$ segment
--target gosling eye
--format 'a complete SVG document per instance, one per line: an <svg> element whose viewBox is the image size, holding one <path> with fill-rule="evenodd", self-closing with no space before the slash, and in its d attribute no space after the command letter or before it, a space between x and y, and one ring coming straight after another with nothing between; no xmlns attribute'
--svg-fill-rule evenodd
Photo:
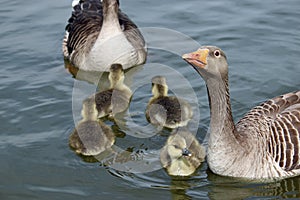
<svg viewBox="0 0 300 200"><path fill-rule="evenodd" d="M214 52L214 56L217 58L221 57L221 54L219 50L215 50Z"/></svg>
<svg viewBox="0 0 300 200"><path fill-rule="evenodd" d="M174 145L174 148L179 149L179 146L178 145Z"/></svg>

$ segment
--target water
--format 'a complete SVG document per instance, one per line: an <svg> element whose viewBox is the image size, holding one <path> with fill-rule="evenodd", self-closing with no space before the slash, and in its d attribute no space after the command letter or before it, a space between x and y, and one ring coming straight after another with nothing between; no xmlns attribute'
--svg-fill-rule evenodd
<svg viewBox="0 0 300 200"><path fill-rule="evenodd" d="M81 199L91 197L101 199L152 199L156 198L173 199L267 199L300 198L300 178L296 177L273 183L248 183L215 175L208 170L204 162L194 176L187 179L171 179L164 170L160 169L152 153L159 149L167 137L169 131L164 131L158 135L142 135L154 133L155 129L147 124L143 112L149 98L151 85L149 81L152 76L161 73L166 75L172 92L186 97L199 110L190 127L202 143L209 128L209 111L205 86L199 75L180 58L180 53L192 51L196 48L192 43L188 45L184 39L167 41L173 36L161 33L161 37L149 34L146 38L151 41L147 64L132 73L132 79L127 81L135 91L129 111L130 115L124 117L129 122L115 125L109 122L118 133L117 146L124 149L128 148L134 151L143 150L146 157L154 162L158 170L142 173L132 173L101 165L97 162L92 162L76 155L68 146L68 136L75 126L73 122L79 119L80 100L96 89L92 84L74 79L65 69L61 51L61 43L66 23L71 11L71 1L13 1L3 0L0 10L1 23L0 38L0 121L0 199ZM212 1L184 1L164 0L159 2L143 0L135 1L121 1L122 8L141 28L156 27L154 33L160 28L190 37L201 45L207 44L219 46L226 52L230 66L230 85L234 118L238 120L249 109L268 98L299 89L300 37L300 2L296 0L259 1L255 0L235 1L225 2L220 0ZM154 43L168 45L159 49ZM81 88L84 88L84 94L80 95ZM154 40L168 40L161 43ZM187 89L191 86L194 93ZM144 29L146 35L149 30Z"/></svg>

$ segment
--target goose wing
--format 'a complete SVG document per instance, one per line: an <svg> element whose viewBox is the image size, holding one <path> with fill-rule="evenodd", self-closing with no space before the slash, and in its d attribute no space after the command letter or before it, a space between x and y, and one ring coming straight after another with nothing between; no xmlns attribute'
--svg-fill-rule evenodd
<svg viewBox="0 0 300 200"><path fill-rule="evenodd" d="M144 38L137 26L134 22L130 20L130 19L125 13L121 12L119 12L119 22L121 26L128 41L132 44L134 48L143 51L145 51L146 46Z"/></svg>
<svg viewBox="0 0 300 200"><path fill-rule="evenodd" d="M77 4L73 7L72 15L69 19L66 27L66 31L65 36L63 42L63 52L65 57L69 58L76 49L89 47L88 52L93 45L96 40L98 36L101 29L103 18L102 5L99 0L88 0L82 1L82 0ZM88 41L90 44L86 44Z"/></svg>
<svg viewBox="0 0 300 200"><path fill-rule="evenodd" d="M289 171L300 168L300 95L300 91L293 92L282 95L269 100L254 108L239 121L236 127L239 132L246 136L250 126L257 134L259 138L265 139L266 143L267 153L280 167L286 171Z"/></svg>
<svg viewBox="0 0 300 200"><path fill-rule="evenodd" d="M271 107L269 108L277 108L278 113L274 113L274 118L270 125L270 138L268 144L269 151L272 156L282 169L288 171L300 168L300 153L299 155L300 147L300 91L297 92L286 94L273 99L268 102Z"/></svg>

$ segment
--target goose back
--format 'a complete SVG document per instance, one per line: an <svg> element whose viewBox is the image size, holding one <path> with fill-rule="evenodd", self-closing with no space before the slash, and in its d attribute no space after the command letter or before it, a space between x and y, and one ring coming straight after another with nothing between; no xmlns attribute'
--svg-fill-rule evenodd
<svg viewBox="0 0 300 200"><path fill-rule="evenodd" d="M88 56L93 50L93 48L101 31L103 22L103 10L102 3L98 0L81 0L76 4L74 5L71 18L70 17L66 26L66 30L62 46L64 58L69 61L74 65L79 68L84 68L84 63L83 63ZM129 43L133 46L136 52L129 56L135 55L137 60L138 60L136 64L140 64L144 62L146 58L146 45L143 37L141 33L138 29L134 22L130 20L128 16L119 9L118 8L118 12L119 24L121 29Z"/></svg>

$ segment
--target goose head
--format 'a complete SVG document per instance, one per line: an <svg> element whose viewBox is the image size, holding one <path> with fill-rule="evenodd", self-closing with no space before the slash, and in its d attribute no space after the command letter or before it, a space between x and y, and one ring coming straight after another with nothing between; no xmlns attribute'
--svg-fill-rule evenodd
<svg viewBox="0 0 300 200"><path fill-rule="evenodd" d="M151 81L152 81L152 93L154 97L167 96L168 92L168 85L166 83L166 78L162 76L157 76L153 77Z"/></svg>
<svg viewBox="0 0 300 200"><path fill-rule="evenodd" d="M195 70L206 80L209 78L217 78L219 77L223 79L227 79L228 73L228 65L226 56L224 52L219 48L215 46L201 46L197 51L185 54L182 57L184 60L194 67Z"/></svg>

